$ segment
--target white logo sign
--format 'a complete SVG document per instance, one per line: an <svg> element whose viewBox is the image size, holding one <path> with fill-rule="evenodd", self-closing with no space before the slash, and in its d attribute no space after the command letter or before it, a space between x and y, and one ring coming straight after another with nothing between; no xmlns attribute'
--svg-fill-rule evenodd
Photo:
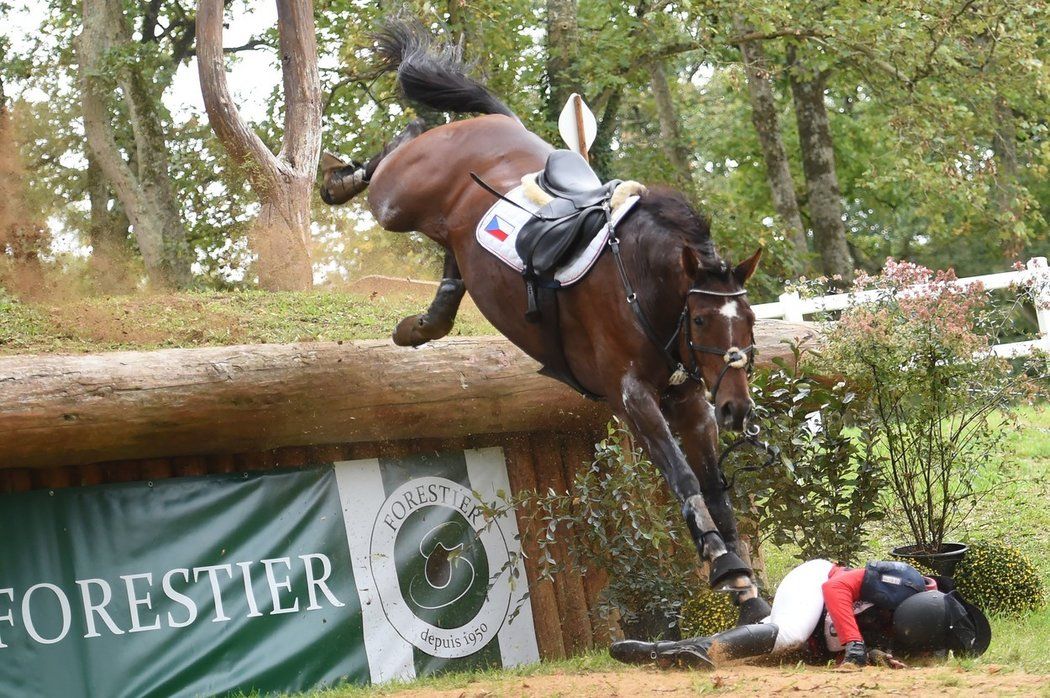
<svg viewBox="0 0 1050 698"><path fill-rule="evenodd" d="M477 652L496 636L510 612L511 587L505 567L509 557L507 540L498 522L485 521L483 507L470 490L453 481L437 477L420 477L403 484L386 499L375 517L370 544L371 571L386 618L403 639L430 655L446 658L463 657Z"/></svg>

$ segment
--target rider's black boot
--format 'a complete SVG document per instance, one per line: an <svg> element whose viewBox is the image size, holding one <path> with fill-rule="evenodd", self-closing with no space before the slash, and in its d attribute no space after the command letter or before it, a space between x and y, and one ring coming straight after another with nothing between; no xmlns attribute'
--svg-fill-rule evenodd
<svg viewBox="0 0 1050 698"><path fill-rule="evenodd" d="M614 642L610 647L610 656L619 661L632 664L643 664L654 662L667 665L674 664L709 669L714 667L707 654L708 647L712 638L699 637L685 640L649 642L630 640Z"/></svg>
<svg viewBox="0 0 1050 698"><path fill-rule="evenodd" d="M778 626L768 623L757 623L737 627L718 633L710 637L707 649L708 659L718 662L764 655L772 651L778 632Z"/></svg>
<svg viewBox="0 0 1050 698"><path fill-rule="evenodd" d="M770 624L751 624L730 629L708 637L699 637L673 642L656 642L652 643L628 640L613 643L610 647L610 655L619 661L627 663L646 663L654 661L663 664L684 666L701 669L713 669L718 662L757 656L767 654L773 649L778 632L777 626Z"/></svg>

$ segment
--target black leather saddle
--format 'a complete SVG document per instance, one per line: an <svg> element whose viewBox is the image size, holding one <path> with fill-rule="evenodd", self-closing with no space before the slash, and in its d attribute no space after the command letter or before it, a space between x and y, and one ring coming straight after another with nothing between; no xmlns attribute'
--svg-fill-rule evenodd
<svg viewBox="0 0 1050 698"><path fill-rule="evenodd" d="M516 240L516 249L525 266L524 272L527 282L545 281L548 286L553 283L553 273L588 244L607 222L605 204L621 180L615 180L603 184L584 159L577 153L566 150L557 150L549 156L544 169L537 178L537 183L554 198L536 211L532 219L523 225ZM530 312L535 309L530 301Z"/></svg>
<svg viewBox="0 0 1050 698"><path fill-rule="evenodd" d="M603 184L582 156L570 150L557 150L550 154L546 162L544 170L539 174L537 181L540 186L553 196L571 201L579 207L583 207L599 204L611 195L612 191L619 182L618 180Z"/></svg>

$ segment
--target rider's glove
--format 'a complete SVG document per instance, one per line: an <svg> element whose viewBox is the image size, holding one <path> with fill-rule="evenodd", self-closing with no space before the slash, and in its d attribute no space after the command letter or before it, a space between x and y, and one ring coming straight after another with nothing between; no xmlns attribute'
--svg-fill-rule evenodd
<svg viewBox="0 0 1050 698"><path fill-rule="evenodd" d="M867 661L867 650L864 642L860 641L846 643L845 650L845 654L843 662L860 666L866 665Z"/></svg>

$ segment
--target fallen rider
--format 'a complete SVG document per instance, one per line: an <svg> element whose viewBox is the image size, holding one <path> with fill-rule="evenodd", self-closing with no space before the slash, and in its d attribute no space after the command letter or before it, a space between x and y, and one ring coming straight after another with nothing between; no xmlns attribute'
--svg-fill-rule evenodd
<svg viewBox="0 0 1050 698"><path fill-rule="evenodd" d="M899 668L904 666L894 655L914 656L952 652L958 655L978 656L986 650L991 640L990 625L982 611L960 597L949 577L924 577L912 566L896 561L873 562L860 569L844 568L826 560L810 560L792 570L783 580L775 595L770 614L760 622L738 626L711 636L672 641L645 642L628 640L612 643L610 656L625 663L660 663L710 669L725 661L800 652L810 661L825 662L840 655L844 665L860 666L876 663Z"/></svg>

